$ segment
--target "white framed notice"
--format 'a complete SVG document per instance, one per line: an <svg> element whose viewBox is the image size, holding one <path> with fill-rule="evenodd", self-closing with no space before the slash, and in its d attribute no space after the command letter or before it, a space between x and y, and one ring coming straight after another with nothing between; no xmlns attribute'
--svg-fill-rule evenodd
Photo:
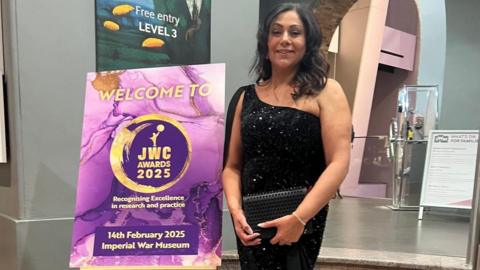
<svg viewBox="0 0 480 270"><path fill-rule="evenodd" d="M472 209L472 202L476 163L478 139L478 130L430 130L426 158L420 203L419 219L423 218L423 207L427 206L432 207Z"/></svg>

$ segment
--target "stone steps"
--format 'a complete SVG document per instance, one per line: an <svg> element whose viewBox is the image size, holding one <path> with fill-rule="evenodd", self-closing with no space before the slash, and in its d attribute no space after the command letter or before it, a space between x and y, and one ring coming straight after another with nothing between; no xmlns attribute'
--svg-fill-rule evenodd
<svg viewBox="0 0 480 270"><path fill-rule="evenodd" d="M465 258L418 254L395 252L385 252L381 251L323 247L315 269L328 270L417 270L421 269L430 270L471 270L472 268L465 264ZM237 251L223 251L221 270L240 270Z"/></svg>

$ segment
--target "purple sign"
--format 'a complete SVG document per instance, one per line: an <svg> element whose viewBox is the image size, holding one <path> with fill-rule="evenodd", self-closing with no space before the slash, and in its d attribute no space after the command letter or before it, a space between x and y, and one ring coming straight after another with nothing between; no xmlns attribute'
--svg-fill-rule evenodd
<svg viewBox="0 0 480 270"><path fill-rule="evenodd" d="M220 178L223 150L225 69L223 64L203 65L129 70L94 73L88 73L87 80L77 196L70 262L70 267L119 266L130 266L215 267L220 265L221 258L222 188Z"/></svg>

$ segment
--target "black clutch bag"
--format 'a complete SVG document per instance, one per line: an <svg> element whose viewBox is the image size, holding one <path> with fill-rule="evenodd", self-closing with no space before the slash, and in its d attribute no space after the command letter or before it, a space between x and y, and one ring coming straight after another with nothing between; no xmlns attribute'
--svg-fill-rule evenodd
<svg viewBox="0 0 480 270"><path fill-rule="evenodd" d="M292 213L303 200L307 192L307 188L296 188L287 190L270 192L248 195L243 197L243 208L247 222L251 227L254 232L260 233L262 239L271 239L276 233L276 228L268 228L264 229L257 226L257 224L267 221L273 220ZM305 233L309 233L311 230L311 222L308 222L305 228Z"/></svg>

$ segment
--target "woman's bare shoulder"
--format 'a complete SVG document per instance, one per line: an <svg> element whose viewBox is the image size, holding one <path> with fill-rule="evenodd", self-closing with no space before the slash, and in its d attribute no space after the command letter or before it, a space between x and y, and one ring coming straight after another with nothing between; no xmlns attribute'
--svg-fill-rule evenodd
<svg viewBox="0 0 480 270"><path fill-rule="evenodd" d="M342 87L339 82L334 79L330 79L330 77L327 81L325 88L321 91L324 92L325 92L329 94L333 94L335 93L342 92L343 94L343 90Z"/></svg>
<svg viewBox="0 0 480 270"><path fill-rule="evenodd" d="M322 103L335 101L342 100L342 101L346 99L344 91L339 82L333 79L328 79L326 85L322 90L317 97L317 102Z"/></svg>

